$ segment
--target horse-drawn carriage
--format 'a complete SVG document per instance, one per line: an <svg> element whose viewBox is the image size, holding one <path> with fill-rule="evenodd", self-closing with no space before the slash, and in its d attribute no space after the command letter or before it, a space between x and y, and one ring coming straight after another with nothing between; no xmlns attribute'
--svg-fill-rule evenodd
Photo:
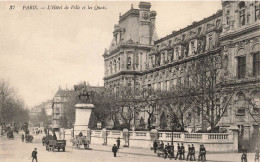
<svg viewBox="0 0 260 162"><path fill-rule="evenodd" d="M60 140L50 139L46 139L46 150L50 151L54 151L54 149L57 149L59 152L61 148L63 152L65 151L66 141L67 140Z"/></svg>
<svg viewBox="0 0 260 162"><path fill-rule="evenodd" d="M25 142L27 143L31 143L33 140L34 139L32 135L28 134L26 134L25 137Z"/></svg>
<svg viewBox="0 0 260 162"><path fill-rule="evenodd" d="M14 139L13 131L8 131L7 134L7 138L10 139Z"/></svg>
<svg viewBox="0 0 260 162"><path fill-rule="evenodd" d="M75 139L74 136L71 140L72 144L73 144L74 148L79 149L80 149L80 146L83 145L84 147L84 149L91 149L89 148L90 140L85 137L87 136L79 136L77 135Z"/></svg>

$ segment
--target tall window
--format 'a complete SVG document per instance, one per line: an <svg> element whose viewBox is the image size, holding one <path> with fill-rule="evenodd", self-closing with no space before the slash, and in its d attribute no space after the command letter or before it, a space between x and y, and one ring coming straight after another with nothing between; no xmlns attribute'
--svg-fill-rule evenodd
<svg viewBox="0 0 260 162"><path fill-rule="evenodd" d="M161 82L159 82L157 86L157 87L160 92L161 88Z"/></svg>
<svg viewBox="0 0 260 162"><path fill-rule="evenodd" d="M253 57L253 75L256 76L260 75L260 53L256 53L258 54L254 54Z"/></svg>
<svg viewBox="0 0 260 162"><path fill-rule="evenodd" d="M114 73L118 72L117 71L117 64L115 59L114 61Z"/></svg>
<svg viewBox="0 0 260 162"><path fill-rule="evenodd" d="M136 64L135 62L137 69L139 66L139 54L136 54Z"/></svg>
<svg viewBox="0 0 260 162"><path fill-rule="evenodd" d="M162 91L166 90L163 88L166 86L164 84L166 83L162 82L160 83L161 87L160 90Z"/></svg>
<svg viewBox="0 0 260 162"><path fill-rule="evenodd" d="M256 4L255 5L255 21L260 20L260 4L258 3Z"/></svg>
<svg viewBox="0 0 260 162"><path fill-rule="evenodd" d="M170 80L166 81L166 90L169 91L170 89L170 81L168 81Z"/></svg>
<svg viewBox="0 0 260 162"><path fill-rule="evenodd" d="M110 73L111 75L113 73L112 68L112 63L111 61L109 65Z"/></svg>
<svg viewBox="0 0 260 162"><path fill-rule="evenodd" d="M200 116L200 107L197 107L197 116Z"/></svg>
<svg viewBox="0 0 260 162"><path fill-rule="evenodd" d="M238 57L238 79L245 78L246 68L246 57L244 56L240 57Z"/></svg>
<svg viewBox="0 0 260 162"><path fill-rule="evenodd" d="M245 24L245 2L240 2L239 5L239 12L240 22L240 26L244 26Z"/></svg>

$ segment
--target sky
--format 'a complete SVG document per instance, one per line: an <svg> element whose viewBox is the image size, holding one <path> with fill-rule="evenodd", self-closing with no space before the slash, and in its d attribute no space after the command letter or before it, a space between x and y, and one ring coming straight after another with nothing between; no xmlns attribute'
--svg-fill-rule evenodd
<svg viewBox="0 0 260 162"><path fill-rule="evenodd" d="M132 3L134 8L138 8L138 1L130 2L131 1L121 2L117 1L106 2L102 1L96 2L85 1L77 2L65 2L58 1L54 2L0 2L0 78L9 81L12 86L17 90L18 94L24 101L26 105L30 108L47 100L53 98L59 87L71 89L74 85L84 80L93 86L103 86L104 68L103 55L105 48L108 48L112 40L114 25L118 23L119 17L119 13L123 14L130 9ZM164 1L166 2L151 1L151 10L157 11L156 22L156 28L159 38L171 34L173 30L178 30L192 24L192 22L201 20L217 12L221 7L221 1ZM48 5L53 5L62 6L63 10L48 10ZM77 5L82 9L64 10L65 5L69 7ZM37 5L37 8L46 8L37 10L28 10L28 5ZM104 7L105 9L94 10L94 6ZM89 5L93 9L87 9ZM85 11L81 8L86 6Z"/></svg>

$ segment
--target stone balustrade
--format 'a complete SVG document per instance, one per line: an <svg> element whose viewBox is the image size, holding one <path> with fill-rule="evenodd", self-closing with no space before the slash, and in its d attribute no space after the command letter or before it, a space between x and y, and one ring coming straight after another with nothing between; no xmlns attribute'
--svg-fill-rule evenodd
<svg viewBox="0 0 260 162"><path fill-rule="evenodd" d="M237 135L239 134L235 131L228 133L197 133L175 132L158 132L159 141L163 141L166 144L171 143L172 135L173 133L173 142L176 147L178 143L183 143L186 150L188 144L193 144L198 151L200 144L204 144L207 150L207 151L222 152L237 152L237 146L238 140ZM151 132L147 131L129 131L129 146L132 147L146 148L148 149L153 146L153 142L151 139ZM123 131L117 130L106 130L107 138L106 136L107 145L111 145L116 144L116 141L119 137L123 146L126 142L123 137ZM101 130L91 130L91 143L98 144L103 144L104 138ZM69 137L68 133L72 131L66 131L66 138Z"/></svg>

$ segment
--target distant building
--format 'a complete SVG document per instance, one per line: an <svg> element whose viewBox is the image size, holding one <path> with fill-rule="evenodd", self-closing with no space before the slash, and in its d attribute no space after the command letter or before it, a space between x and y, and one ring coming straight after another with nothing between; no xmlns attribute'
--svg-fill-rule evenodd
<svg viewBox="0 0 260 162"><path fill-rule="evenodd" d="M46 111L45 112L47 116L49 121L50 120L51 122L52 116L52 100L47 100L46 102L42 102L42 103L32 108L30 112L29 113L31 119L35 119L39 117L40 116L42 111Z"/></svg>
<svg viewBox="0 0 260 162"><path fill-rule="evenodd" d="M62 126L62 121L64 118L64 110L65 106L70 100L71 99L78 97L78 95L80 95L82 90L85 89L88 91L90 91L99 92L103 90L103 87L86 85L86 82L84 82L74 86L74 90L67 90L59 89L56 93L53 99L52 108L52 128L61 128Z"/></svg>

